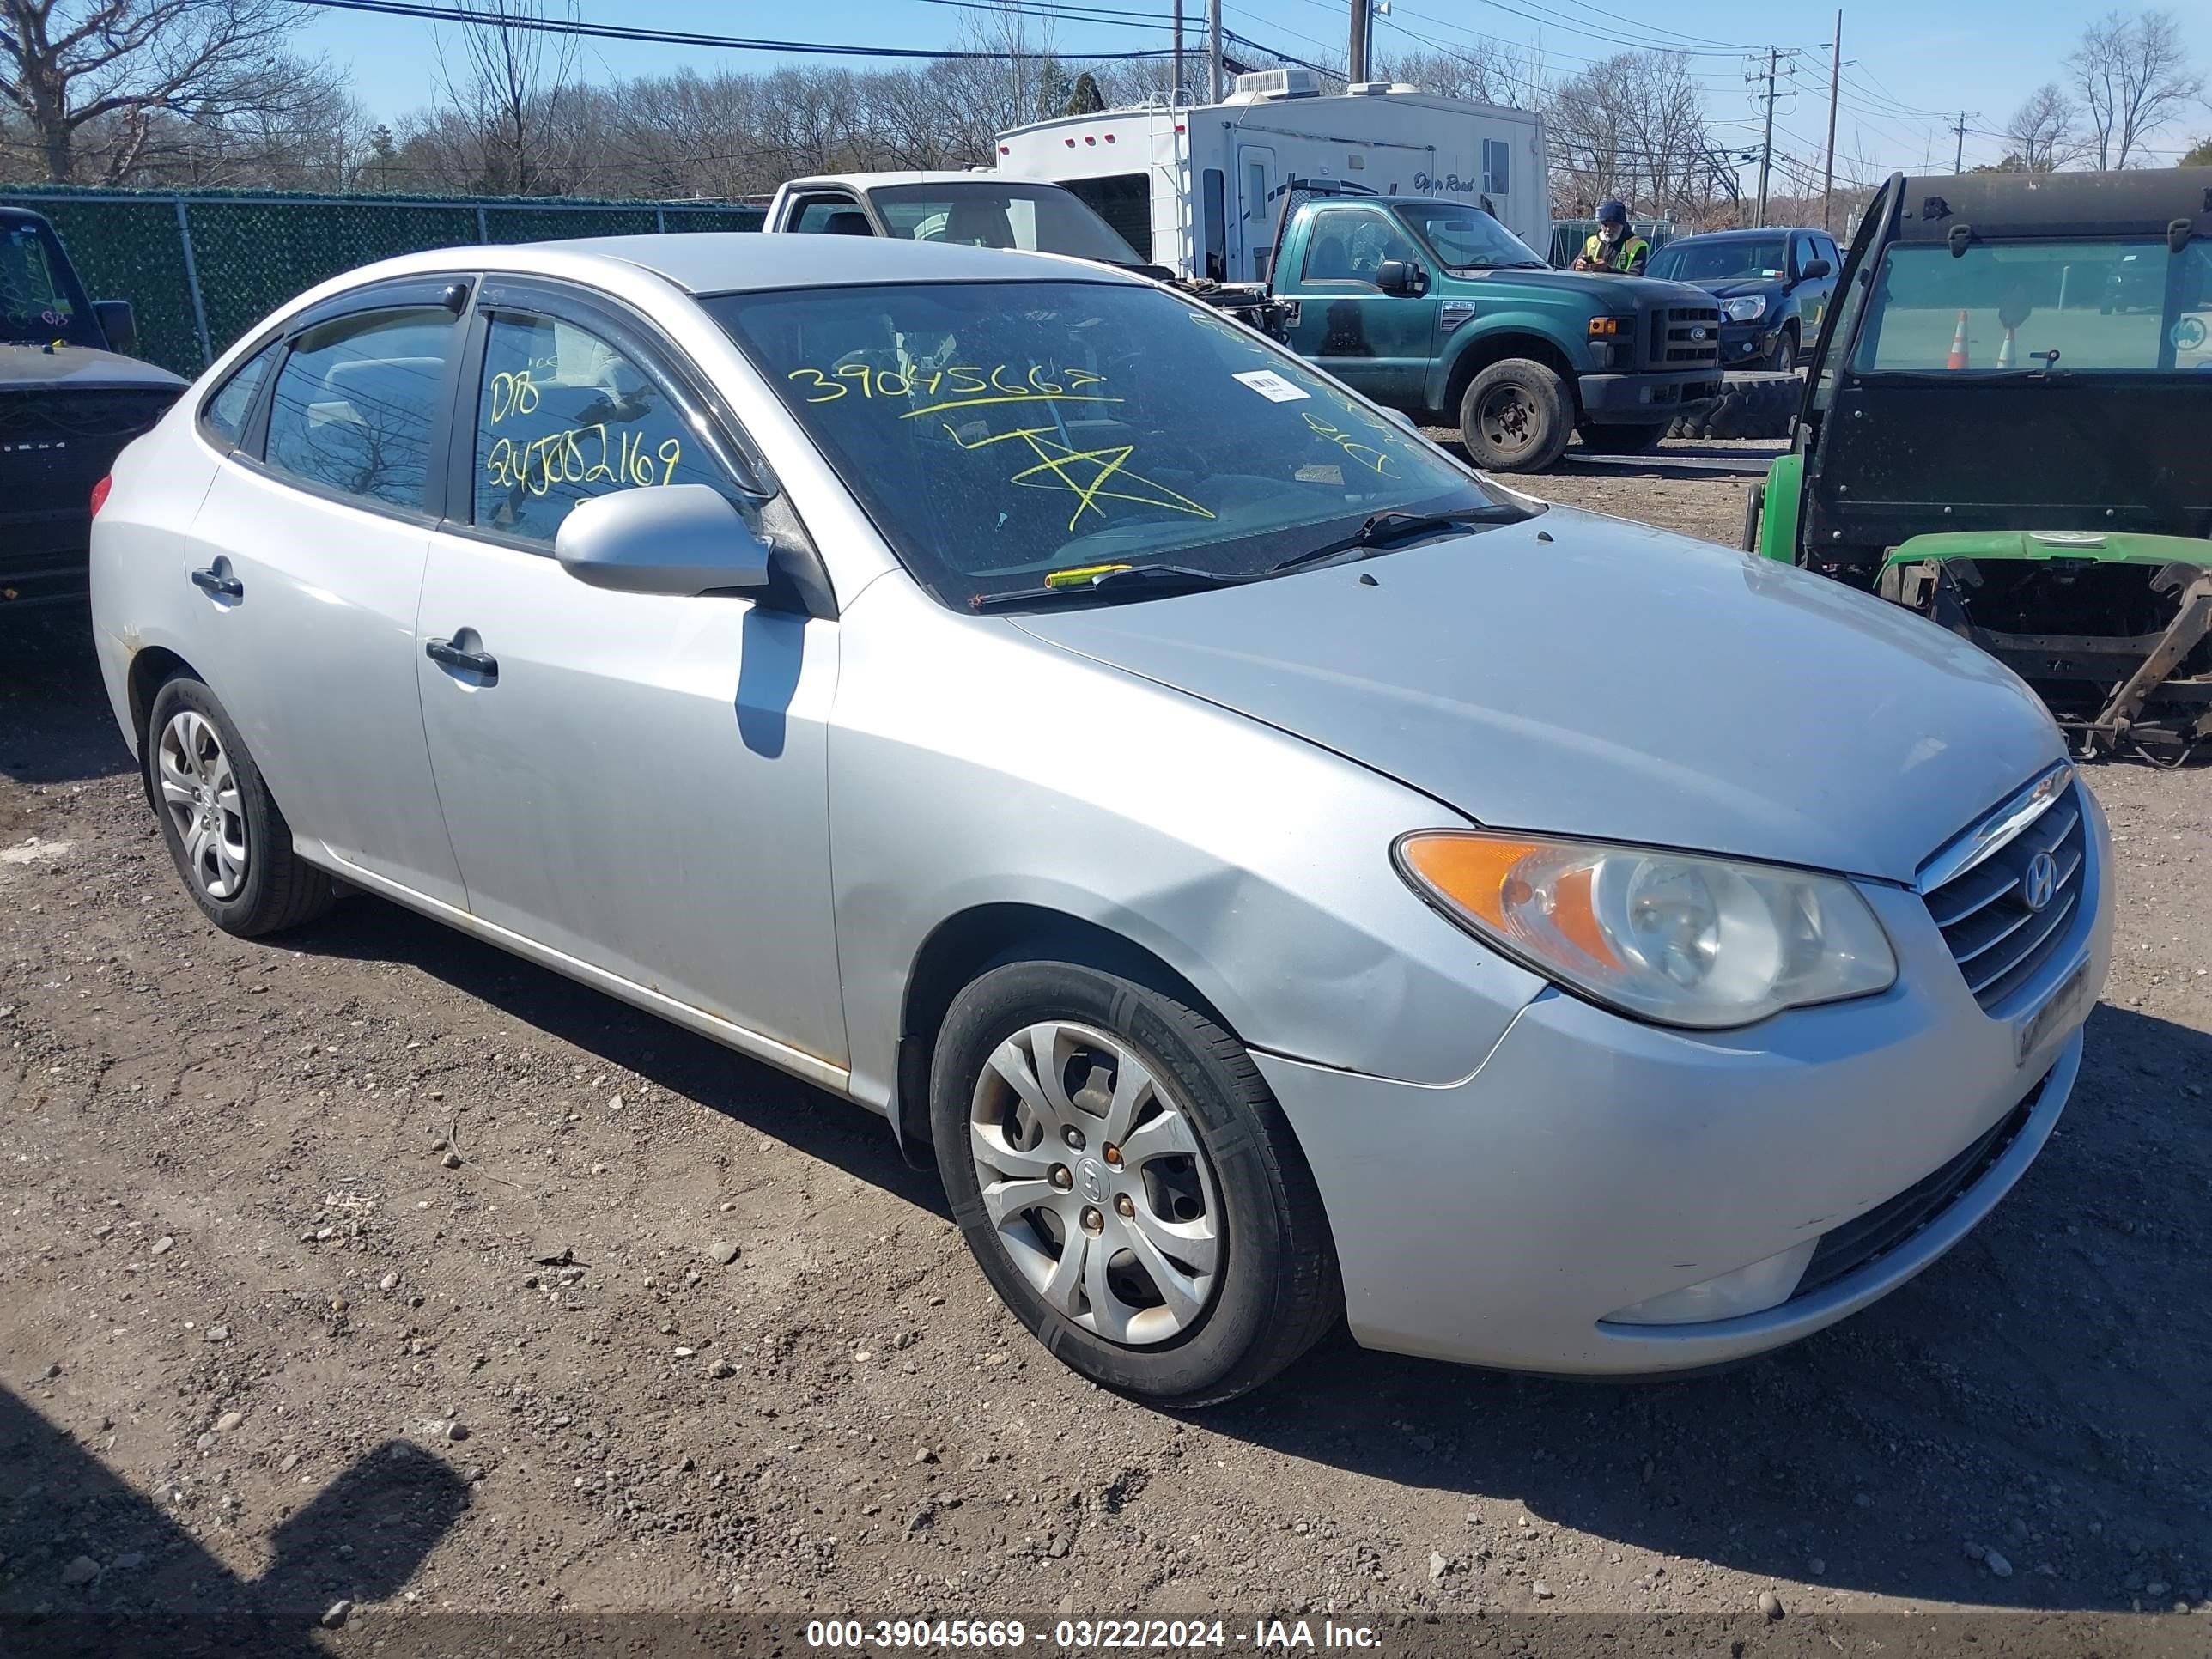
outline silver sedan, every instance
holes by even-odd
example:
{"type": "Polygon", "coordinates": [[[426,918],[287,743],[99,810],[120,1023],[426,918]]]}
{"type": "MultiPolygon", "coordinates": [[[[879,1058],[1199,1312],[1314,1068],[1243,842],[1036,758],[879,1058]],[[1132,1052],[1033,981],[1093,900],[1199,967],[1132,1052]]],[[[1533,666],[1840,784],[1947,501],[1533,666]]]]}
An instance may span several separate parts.
{"type": "Polygon", "coordinates": [[[1266,340],[1147,281],[1048,258],[854,239],[678,236],[421,253],[325,283],[240,340],[100,486],[93,539],[95,630],[109,693],[189,893],[218,927],[253,936],[310,921],[346,890],[383,896],[657,1013],[880,1112],[911,1158],[931,1161],[988,1280],[1054,1355],[1106,1385],[1179,1407],[1224,1400],[1273,1376],[1341,1317],[1370,1346],[1550,1372],[1656,1372],[1745,1356],[1818,1330],[1904,1283],[1985,1216],[2042,1147],[2069,1097],[2110,946],[2106,827],[2039,702],[1993,660],[1917,619],[1796,570],[1509,493],[1266,340]]]}

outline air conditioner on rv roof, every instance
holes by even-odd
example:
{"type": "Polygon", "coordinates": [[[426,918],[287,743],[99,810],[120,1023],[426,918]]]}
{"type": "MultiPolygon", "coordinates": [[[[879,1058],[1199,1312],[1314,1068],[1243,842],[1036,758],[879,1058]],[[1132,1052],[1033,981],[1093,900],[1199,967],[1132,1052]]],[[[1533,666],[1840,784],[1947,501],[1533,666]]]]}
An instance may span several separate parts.
{"type": "Polygon", "coordinates": [[[1233,94],[1240,97],[1273,99],[1320,96],[1319,84],[1311,70],[1295,66],[1240,74],[1234,82],[1233,94]]]}

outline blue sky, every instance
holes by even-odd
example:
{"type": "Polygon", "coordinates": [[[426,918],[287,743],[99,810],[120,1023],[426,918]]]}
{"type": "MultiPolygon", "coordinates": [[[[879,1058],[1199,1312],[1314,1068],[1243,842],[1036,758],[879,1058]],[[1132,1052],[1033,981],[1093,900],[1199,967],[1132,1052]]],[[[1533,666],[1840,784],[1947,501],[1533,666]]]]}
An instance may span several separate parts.
{"type": "MultiPolygon", "coordinates": [[[[2102,3],[2021,4],[2021,0],[1860,0],[1844,8],[1844,100],[1837,141],[1842,168],[1861,155],[1873,173],[1950,160],[1955,139],[1942,111],[1967,110],[1966,162],[1995,160],[2002,146],[1995,136],[2022,99],[2045,79],[2063,79],[2063,58],[2102,3]]],[[[1423,40],[1461,49],[1486,36],[1537,52],[1553,75],[1570,74],[1630,40],[1687,40],[1713,116],[1728,135],[1756,143],[1758,114],[1741,48],[1796,47],[1794,92],[1777,105],[1777,151],[1818,161],[1826,131],[1828,45],[1837,18],[1833,5],[1719,3],[1719,0],[1685,0],[1663,9],[1626,0],[1392,0],[1393,16],[1377,24],[1378,52],[1425,51],[1423,40]]],[[[922,0],[844,0],[808,8],[678,0],[577,0],[584,21],[785,39],[922,46],[951,46],[963,13],[922,0]]],[[[374,15],[323,12],[307,28],[303,43],[351,73],[356,95],[378,117],[391,117],[427,101],[435,26],[374,15]]],[[[1347,0],[1229,0],[1227,27],[1291,55],[1343,54],[1347,0]]],[[[780,61],[770,54],[586,42],[582,64],[592,79],[668,70],[682,65],[761,69],[780,61]]],[[[1091,0],[1161,16],[1160,31],[1055,21],[1054,44],[1067,56],[1164,44],[1170,0],[1091,0]]],[[[2212,0],[2179,0],[2174,6],[2199,68],[2212,75],[2212,0]]],[[[2200,104],[2154,143],[2172,151],[2212,130],[2212,109],[2200,104]]],[[[1184,0],[1192,24],[1203,18],[1205,0],[1184,0]]],[[[811,58],[793,60],[868,66],[866,60],[811,58]]]]}

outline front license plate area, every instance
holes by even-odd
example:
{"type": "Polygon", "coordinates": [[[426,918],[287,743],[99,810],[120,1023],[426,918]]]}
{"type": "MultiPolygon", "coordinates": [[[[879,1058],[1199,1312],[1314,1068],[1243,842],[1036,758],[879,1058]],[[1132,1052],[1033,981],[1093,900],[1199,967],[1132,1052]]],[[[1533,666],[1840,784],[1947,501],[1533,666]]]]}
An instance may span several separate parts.
{"type": "Polygon", "coordinates": [[[2089,987],[2088,963],[2082,963],[2063,984],[2035,1011],[2015,1025],[2015,1064],[2023,1066],[2053,1031],[2064,1028],[2083,1012],[2089,987]]]}

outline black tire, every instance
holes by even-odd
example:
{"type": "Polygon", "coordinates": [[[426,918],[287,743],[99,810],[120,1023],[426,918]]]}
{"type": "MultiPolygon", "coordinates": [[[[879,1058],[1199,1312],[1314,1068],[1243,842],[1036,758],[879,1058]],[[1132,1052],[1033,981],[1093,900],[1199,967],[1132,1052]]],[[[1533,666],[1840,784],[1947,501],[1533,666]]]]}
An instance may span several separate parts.
{"type": "Polygon", "coordinates": [[[1796,367],[1798,347],[1798,337],[1794,325],[1785,325],[1765,362],[1765,368],[1771,372],[1781,374],[1794,374],[1796,367]]]}
{"type": "Polygon", "coordinates": [[[1574,418],[1572,398],[1563,377],[1544,364],[1524,358],[1506,358],[1476,373],[1462,396],[1459,416],[1462,439],[1472,463],[1483,470],[1506,472],[1540,471],[1554,465],[1570,441],[1574,418]]]}
{"type": "Polygon", "coordinates": [[[141,747],[143,781],[173,861],[193,901],[217,927],[237,937],[255,937],[300,925],[327,911],[336,898],[330,877],[296,857],[291,832],[234,724],[208,687],[195,678],[180,675],[164,682],[154,697],[141,747]],[[243,878],[234,884],[209,878],[205,858],[197,862],[188,849],[184,827],[162,799],[161,746],[173,722],[187,713],[198,715],[214,732],[234,785],[236,811],[213,813],[215,820],[242,826],[243,878]],[[234,890],[220,896],[210,889],[232,884],[234,890]]]}
{"type": "MultiPolygon", "coordinates": [[[[1156,1406],[1185,1410],[1220,1403],[1261,1384],[1291,1363],[1340,1319],[1342,1289],[1319,1191],[1280,1110],[1242,1044],[1209,1018],[1170,996],[1101,969],[1063,962],[1023,960],[991,969],[961,992],[946,1014],[934,1048],[930,1087],[933,1142],[952,1211],[988,1279],[1014,1315],[1062,1363],[1095,1382],[1156,1406]],[[1203,1308],[1172,1336],[1138,1344],[1111,1340],[1052,1304],[1016,1259],[987,1210],[970,1135],[980,1090],[993,1053],[1036,1024],[1066,1021],[1124,1043],[1194,1131],[1211,1184],[1203,1199],[1219,1206],[1218,1265],[1203,1308]]],[[[1097,1062],[1096,1052],[1071,1048],[1066,1069],[1097,1062]]],[[[1067,1164],[1105,1175],[1104,1164],[1071,1154],[1067,1164]]],[[[1133,1173],[1108,1154],[1100,1134],[1097,1152],[1127,1182],[1133,1173]]]]}
{"type": "Polygon", "coordinates": [[[1668,434],[1668,422],[1661,422],[1634,425],[1619,425],[1582,428],[1580,436],[1583,447],[1597,454],[1635,455],[1650,453],[1668,434]]]}
{"type": "Polygon", "coordinates": [[[1804,381],[1799,374],[1753,371],[1725,376],[1720,397],[1703,409],[1674,419],[1668,434],[1675,438],[1732,440],[1785,437],[1790,435],[1801,400],[1804,381]]]}

